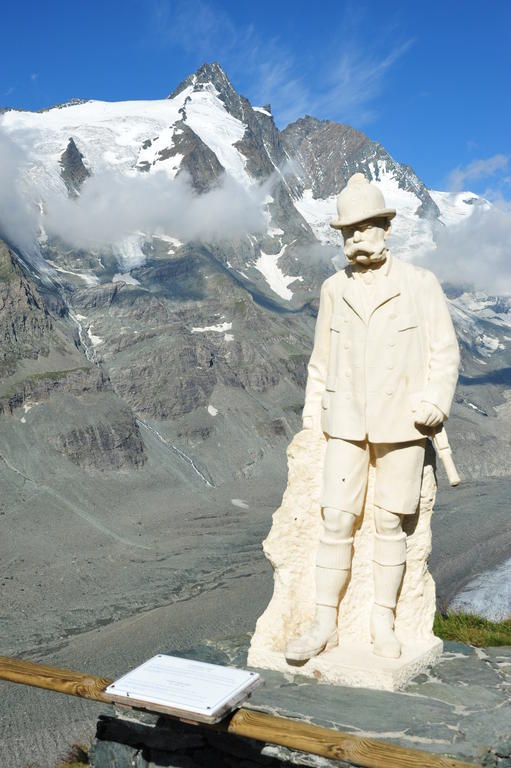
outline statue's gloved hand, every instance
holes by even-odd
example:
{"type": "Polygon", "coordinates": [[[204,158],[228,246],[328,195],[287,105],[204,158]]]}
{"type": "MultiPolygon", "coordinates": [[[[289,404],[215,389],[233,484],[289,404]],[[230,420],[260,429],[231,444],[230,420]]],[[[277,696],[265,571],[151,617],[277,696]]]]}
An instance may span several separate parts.
{"type": "Polygon", "coordinates": [[[419,406],[416,416],[415,421],[416,424],[429,427],[438,427],[445,419],[445,414],[435,405],[426,401],[422,401],[419,406]]]}
{"type": "Polygon", "coordinates": [[[303,418],[303,429],[310,429],[314,431],[322,432],[321,425],[321,417],[319,414],[316,416],[307,416],[303,418]]]}

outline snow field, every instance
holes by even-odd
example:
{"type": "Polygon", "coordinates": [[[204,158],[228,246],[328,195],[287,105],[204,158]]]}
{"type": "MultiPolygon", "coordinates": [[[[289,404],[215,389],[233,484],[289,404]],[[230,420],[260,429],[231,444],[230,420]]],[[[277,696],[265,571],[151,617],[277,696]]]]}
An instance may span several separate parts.
{"type": "Polygon", "coordinates": [[[279,260],[286,250],[287,246],[285,244],[277,254],[266,254],[261,249],[259,257],[253,266],[261,273],[273,291],[282,298],[286,300],[291,300],[293,296],[293,292],[288,287],[293,281],[304,279],[296,276],[288,276],[284,274],[277,264],[279,260]]]}

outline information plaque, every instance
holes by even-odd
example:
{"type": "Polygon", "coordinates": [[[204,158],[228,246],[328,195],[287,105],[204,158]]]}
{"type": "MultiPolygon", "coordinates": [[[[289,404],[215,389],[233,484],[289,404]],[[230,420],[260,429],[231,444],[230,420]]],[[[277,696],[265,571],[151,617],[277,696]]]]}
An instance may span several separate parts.
{"type": "Polygon", "coordinates": [[[119,703],[161,712],[192,721],[211,723],[217,722],[247,699],[253,691],[263,683],[259,673],[166,655],[156,655],[120,678],[106,688],[112,700],[119,703]]]}

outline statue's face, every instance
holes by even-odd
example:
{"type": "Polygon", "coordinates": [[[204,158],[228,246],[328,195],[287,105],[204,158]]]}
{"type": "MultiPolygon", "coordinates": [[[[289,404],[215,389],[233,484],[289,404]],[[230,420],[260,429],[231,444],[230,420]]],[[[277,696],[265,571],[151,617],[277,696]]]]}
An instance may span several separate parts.
{"type": "Polygon", "coordinates": [[[385,258],[385,241],[388,236],[390,228],[388,220],[379,218],[363,221],[350,226],[342,227],[341,231],[344,241],[344,253],[349,262],[356,262],[362,265],[367,265],[381,261],[385,258]]]}

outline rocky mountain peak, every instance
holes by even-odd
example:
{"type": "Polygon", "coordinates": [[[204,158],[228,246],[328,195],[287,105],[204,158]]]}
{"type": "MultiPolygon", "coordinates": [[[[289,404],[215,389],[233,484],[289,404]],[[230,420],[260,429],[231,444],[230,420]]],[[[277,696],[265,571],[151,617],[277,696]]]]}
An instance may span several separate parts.
{"type": "MultiPolygon", "coordinates": [[[[279,132],[274,123],[269,104],[257,111],[253,109],[248,99],[237,92],[221,65],[216,62],[203,64],[193,73],[184,80],[168,98],[173,99],[186,89],[192,88],[192,93],[207,90],[213,91],[228,113],[244,125],[245,133],[244,138],[236,143],[236,147],[246,159],[247,169],[252,177],[258,179],[267,178],[274,168],[284,162],[285,156],[281,146],[279,132]]],[[[186,121],[187,98],[182,113],[186,121]]]]}
{"type": "Polygon", "coordinates": [[[325,198],[336,194],[343,189],[351,175],[360,171],[369,179],[380,182],[390,175],[394,178],[401,189],[412,192],[420,202],[417,211],[418,215],[434,218],[439,216],[439,210],[426,187],[410,167],[396,162],[381,144],[370,139],[362,132],[348,125],[329,120],[322,120],[306,115],[287,126],[282,133],[282,140],[288,154],[295,157],[301,168],[300,178],[305,188],[311,187],[314,199],[325,198]]]}
{"type": "Polygon", "coordinates": [[[236,96],[238,95],[223,68],[216,62],[202,64],[195,72],[191,74],[170,94],[168,98],[172,99],[190,86],[197,90],[201,90],[205,85],[210,84],[214,86],[221,98],[236,96]]]}
{"type": "Polygon", "coordinates": [[[90,99],[79,98],[75,97],[65,102],[55,104],[35,110],[33,110],[23,107],[0,107],[0,115],[11,111],[16,112],[29,112],[35,114],[42,114],[55,109],[62,109],[88,103],[92,100],[90,99]]]}
{"type": "Polygon", "coordinates": [[[81,105],[89,103],[92,99],[74,97],[64,102],[54,104],[48,107],[44,107],[34,111],[37,113],[42,113],[50,111],[54,109],[64,109],[70,107],[81,105]]]}
{"type": "Polygon", "coordinates": [[[345,137],[349,137],[352,142],[366,142],[370,140],[362,131],[358,130],[347,124],[341,123],[326,119],[319,119],[307,114],[302,118],[300,118],[287,126],[284,131],[288,137],[294,136],[296,141],[297,137],[305,138],[318,132],[325,132],[335,129],[340,136],[345,137]]]}
{"type": "Polygon", "coordinates": [[[83,160],[84,156],[79,150],[73,138],[70,136],[66,150],[62,154],[60,160],[61,176],[66,186],[70,197],[77,197],[81,187],[86,178],[90,177],[90,172],[84,164],[83,160]]]}

